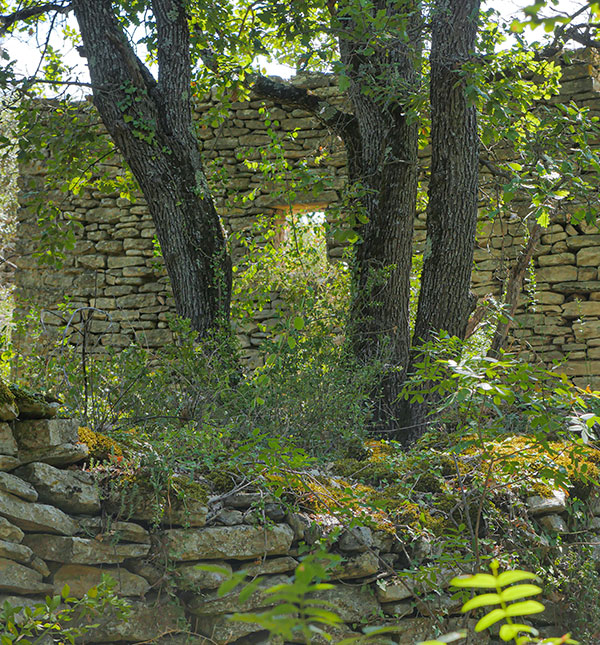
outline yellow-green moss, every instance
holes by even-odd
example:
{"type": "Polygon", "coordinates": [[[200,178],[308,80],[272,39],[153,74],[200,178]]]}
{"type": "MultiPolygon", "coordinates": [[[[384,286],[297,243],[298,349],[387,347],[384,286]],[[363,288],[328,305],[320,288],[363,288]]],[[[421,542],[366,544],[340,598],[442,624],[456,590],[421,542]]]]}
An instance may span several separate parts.
{"type": "Polygon", "coordinates": [[[383,481],[392,481],[397,479],[398,477],[394,470],[389,464],[382,461],[360,461],[356,459],[347,458],[335,462],[332,466],[332,472],[336,475],[343,477],[348,477],[378,485],[383,481]]]}
{"type": "Polygon", "coordinates": [[[231,473],[226,470],[218,469],[220,470],[210,471],[203,474],[204,478],[210,482],[214,491],[216,492],[223,493],[230,491],[235,487],[236,481],[231,473]]]}
{"type": "Polygon", "coordinates": [[[79,441],[86,444],[88,447],[90,457],[98,461],[103,461],[107,460],[112,456],[123,456],[123,451],[119,444],[106,435],[92,431],[90,428],[81,426],[78,430],[79,441]]]}
{"type": "MultiPolygon", "coordinates": [[[[590,492],[593,482],[597,482],[600,476],[600,453],[592,447],[576,444],[565,440],[548,442],[543,444],[530,437],[519,435],[515,435],[496,442],[486,443],[485,455],[479,448],[470,448],[466,453],[484,457],[488,455],[494,460],[492,474],[496,480],[505,478],[513,472],[517,472],[527,487],[529,492],[543,496],[550,494],[557,481],[566,478],[564,484],[570,488],[572,494],[584,500],[590,492]]],[[[486,464],[491,463],[486,458],[486,464]]]]}

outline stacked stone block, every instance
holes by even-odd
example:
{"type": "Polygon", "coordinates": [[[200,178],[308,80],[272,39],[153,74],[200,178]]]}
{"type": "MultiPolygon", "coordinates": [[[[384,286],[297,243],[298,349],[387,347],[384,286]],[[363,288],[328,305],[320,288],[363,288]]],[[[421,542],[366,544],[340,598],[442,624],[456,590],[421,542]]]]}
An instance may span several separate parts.
{"type": "MultiPolygon", "coordinates": [[[[159,347],[171,339],[166,317],[174,308],[165,271],[154,252],[154,229],[145,203],[138,195],[131,203],[115,194],[105,195],[84,187],[78,196],[71,196],[64,207],[81,225],[75,250],[58,273],[38,266],[28,253],[35,234],[35,217],[28,208],[28,191],[42,186],[45,168],[41,165],[22,168],[16,283],[17,297],[24,306],[31,302],[55,311],[57,302],[68,296],[72,307],[95,307],[98,311],[81,313],[92,316],[90,351],[127,346],[134,335],[150,347],[159,347]]],[[[286,109],[253,97],[247,102],[234,101],[223,121],[215,121],[215,98],[207,97],[196,105],[200,144],[210,172],[217,173],[213,182],[220,212],[233,240],[234,258],[241,252],[235,241],[235,234],[252,234],[252,224],[263,214],[281,222],[290,211],[334,209],[340,202],[341,191],[347,180],[343,144],[304,110],[286,109]],[[247,164],[261,159],[261,151],[275,138],[281,145],[282,157],[292,169],[282,183],[267,181],[260,170],[247,164]],[[290,204],[286,184],[301,164],[324,182],[324,190],[315,194],[309,187],[299,190],[290,204]]],[[[600,235],[594,226],[570,225],[568,213],[556,213],[550,227],[544,232],[536,257],[535,305],[519,310],[513,338],[530,351],[533,360],[567,360],[566,371],[580,384],[596,384],[600,376],[600,315],[595,303],[600,301],[597,247],[600,235]]],[[[479,297],[499,293],[510,262],[517,256],[528,235],[518,217],[514,220],[481,225],[472,287],[479,297]]],[[[597,60],[591,53],[579,52],[563,70],[562,93],[550,102],[573,100],[598,114],[600,101],[597,60]]],[[[238,331],[245,358],[253,365],[265,334],[258,323],[268,328],[276,323],[282,303],[276,293],[268,306],[238,331]]],[[[309,74],[291,80],[343,107],[334,77],[309,74]]],[[[423,213],[415,222],[415,240],[419,250],[424,242],[426,221],[423,213]]],[[[43,323],[55,336],[65,320],[48,314],[43,323]]],[[[110,160],[102,169],[110,174],[121,172],[118,160],[110,160]]],[[[331,242],[328,251],[333,259],[341,256],[344,248],[331,242]]],[[[484,187],[494,180],[485,169],[480,180],[484,187]]],[[[427,149],[420,156],[424,171],[430,162],[427,149]]]]}

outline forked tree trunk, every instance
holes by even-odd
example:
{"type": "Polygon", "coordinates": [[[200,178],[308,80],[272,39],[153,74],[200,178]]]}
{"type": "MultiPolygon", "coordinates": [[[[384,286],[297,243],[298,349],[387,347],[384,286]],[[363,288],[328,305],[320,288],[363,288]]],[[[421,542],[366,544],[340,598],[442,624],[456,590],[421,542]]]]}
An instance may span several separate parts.
{"type": "MultiPolygon", "coordinates": [[[[469,80],[465,75],[464,67],[475,49],[480,0],[437,0],[433,7],[430,93],[432,158],[428,193],[427,234],[419,300],[413,340],[413,363],[418,359],[420,346],[443,331],[463,339],[475,299],[470,290],[477,219],[479,146],[475,108],[469,100],[466,90],[469,80]]],[[[406,405],[400,439],[410,445],[425,431],[426,414],[433,400],[431,396],[422,404],[406,405]]]]}
{"type": "Polygon", "coordinates": [[[153,0],[151,4],[157,30],[159,75],[156,81],[132,50],[115,16],[114,3],[109,0],[74,0],[72,4],[79,26],[94,92],[94,102],[109,133],[139,183],[155,225],[172,288],[178,314],[190,320],[193,328],[203,335],[223,325],[228,325],[231,290],[231,267],[223,231],[204,173],[192,118],[191,101],[191,68],[188,25],[184,0],[153,0]]]}

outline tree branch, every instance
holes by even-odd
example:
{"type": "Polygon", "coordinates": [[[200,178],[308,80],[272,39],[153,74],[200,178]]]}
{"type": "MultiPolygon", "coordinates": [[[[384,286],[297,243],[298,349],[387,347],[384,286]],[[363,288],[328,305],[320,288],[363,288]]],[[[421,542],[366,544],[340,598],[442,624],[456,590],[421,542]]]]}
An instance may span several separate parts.
{"type": "Polygon", "coordinates": [[[23,20],[41,15],[51,11],[56,11],[62,13],[68,13],[71,9],[71,5],[69,4],[49,2],[44,4],[32,6],[21,9],[14,12],[0,17],[0,37],[2,37],[14,24],[23,20]]]}
{"type": "Polygon", "coordinates": [[[279,104],[301,108],[311,113],[322,123],[333,130],[344,139],[354,136],[357,126],[356,118],[351,114],[342,111],[332,105],[327,101],[306,89],[282,83],[261,75],[255,75],[251,87],[252,92],[260,98],[269,99],[279,104]]]}
{"type": "Polygon", "coordinates": [[[525,275],[527,269],[539,242],[541,236],[542,228],[537,222],[531,230],[529,240],[526,246],[522,249],[509,274],[505,290],[505,303],[503,313],[503,317],[499,319],[494,334],[491,345],[488,351],[487,356],[491,358],[498,358],[500,351],[503,347],[517,309],[525,275]]]}

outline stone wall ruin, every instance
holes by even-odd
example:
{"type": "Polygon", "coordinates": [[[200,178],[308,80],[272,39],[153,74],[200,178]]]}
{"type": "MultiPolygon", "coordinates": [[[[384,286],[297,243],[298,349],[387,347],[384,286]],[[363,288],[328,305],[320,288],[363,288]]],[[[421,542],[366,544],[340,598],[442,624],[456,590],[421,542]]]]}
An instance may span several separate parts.
{"type": "MultiPolygon", "coordinates": [[[[96,315],[89,328],[99,348],[127,346],[134,334],[151,348],[170,341],[166,315],[174,309],[166,274],[154,252],[152,222],[143,199],[138,196],[131,202],[115,194],[103,194],[84,187],[77,196],[61,197],[64,209],[80,223],[75,248],[59,272],[40,266],[30,254],[32,241],[37,231],[35,216],[28,207],[31,191],[43,189],[44,164],[21,167],[21,185],[14,282],[21,315],[29,302],[52,311],[68,295],[72,307],[96,307],[106,313],[96,315]]],[[[259,214],[284,220],[289,206],[295,210],[320,211],[339,205],[346,180],[345,156],[341,143],[305,111],[274,106],[268,101],[253,99],[248,102],[233,102],[224,122],[214,122],[214,103],[210,100],[196,104],[199,136],[205,159],[219,169],[218,180],[213,182],[221,214],[229,232],[249,231],[259,214]],[[243,163],[261,160],[260,152],[275,137],[281,144],[281,157],[292,169],[305,168],[323,180],[324,189],[317,194],[298,187],[292,204],[287,204],[277,182],[266,180],[260,170],[243,163]]],[[[566,359],[565,370],[579,384],[600,386],[600,277],[598,273],[600,235],[595,225],[571,225],[568,213],[556,213],[549,228],[544,231],[535,259],[535,292],[518,312],[512,338],[529,351],[531,359],[549,362],[566,359]]],[[[520,220],[481,224],[472,288],[479,297],[500,292],[508,263],[517,256],[528,234],[520,220]]],[[[564,68],[561,95],[555,101],[573,100],[600,115],[599,73],[596,58],[584,52],[574,56],[570,65],[564,68]]],[[[342,101],[334,78],[320,75],[298,77],[291,80],[338,104],[342,101]]],[[[246,361],[255,362],[265,334],[254,320],[238,330],[246,361]]],[[[276,293],[272,304],[259,314],[261,324],[278,318],[276,293]]],[[[420,215],[415,223],[415,239],[418,247],[425,239],[425,215],[420,215]]],[[[43,320],[50,333],[58,334],[62,321],[48,314],[43,320]]],[[[106,162],[102,169],[116,175],[122,171],[118,160],[106,162]]],[[[340,258],[344,248],[329,243],[329,257],[340,258]]],[[[490,178],[482,171],[482,184],[490,178]]],[[[427,166],[426,151],[421,160],[427,166]]]]}
{"type": "MultiPolygon", "coordinates": [[[[120,619],[113,612],[91,617],[96,626],[76,641],[83,644],[104,643],[175,645],[251,645],[285,645],[284,641],[270,637],[258,624],[228,620],[234,612],[259,612],[271,605],[264,589],[289,582],[305,549],[336,528],[341,529],[328,547],[343,558],[332,574],[332,588],[320,594],[343,621],[332,632],[334,642],[360,634],[364,626],[389,626],[391,641],[406,645],[461,627],[473,628],[475,620],[460,615],[461,602],[448,589],[450,579],[462,571],[451,564],[431,564],[431,543],[426,539],[407,538],[406,544],[387,528],[360,526],[345,529],[334,515],[317,515],[285,506],[281,500],[255,488],[208,495],[206,490],[186,493],[184,506],[165,502],[157,509],[155,496],[136,496],[128,502],[114,497],[102,482],[102,470],[93,473],[85,466],[93,447],[79,441],[85,437],[76,420],[50,418],[57,408],[18,396],[15,404],[0,404],[0,607],[36,607],[49,595],[59,595],[67,583],[72,597],[80,598],[107,574],[116,582],[115,592],[131,606],[128,618],[120,619]],[[226,574],[198,569],[200,564],[217,565],[229,573],[245,569],[251,577],[263,576],[257,589],[244,604],[235,590],[220,597],[216,591],[226,574]]],[[[535,494],[519,502],[538,527],[530,538],[541,548],[548,545],[546,533],[567,533],[567,494],[560,489],[544,497],[535,494]]],[[[547,599],[545,613],[530,617],[543,637],[567,632],[565,606],[547,599]]],[[[600,531],[600,500],[596,495],[590,505],[589,531],[600,531]]],[[[589,557],[600,567],[600,547],[595,543],[589,557]]],[[[475,636],[478,644],[494,643],[487,633],[475,636]]],[[[316,634],[312,643],[327,643],[316,634]]],[[[41,643],[51,645],[52,638],[41,643]]]]}

